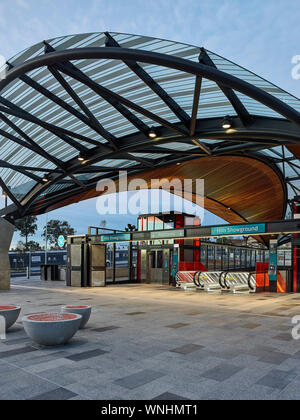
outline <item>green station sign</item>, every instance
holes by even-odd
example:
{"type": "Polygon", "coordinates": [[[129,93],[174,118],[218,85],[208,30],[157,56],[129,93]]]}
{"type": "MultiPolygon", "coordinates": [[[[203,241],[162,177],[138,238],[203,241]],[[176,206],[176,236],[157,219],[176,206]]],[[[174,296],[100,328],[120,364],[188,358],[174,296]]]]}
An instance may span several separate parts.
{"type": "Polygon", "coordinates": [[[130,241],[131,239],[131,234],[107,234],[105,235],[101,235],[101,242],[123,242],[130,241]]]}
{"type": "Polygon", "coordinates": [[[174,230],[159,231],[155,232],[156,231],[151,231],[150,235],[151,239],[171,239],[184,237],[184,233],[185,233],[183,229],[182,229],[174,231],[174,230]]]}
{"type": "Polygon", "coordinates": [[[247,225],[230,225],[226,226],[214,227],[211,230],[211,235],[213,236],[234,235],[245,235],[254,234],[265,233],[266,231],[266,225],[264,224],[251,224],[247,225]]]}

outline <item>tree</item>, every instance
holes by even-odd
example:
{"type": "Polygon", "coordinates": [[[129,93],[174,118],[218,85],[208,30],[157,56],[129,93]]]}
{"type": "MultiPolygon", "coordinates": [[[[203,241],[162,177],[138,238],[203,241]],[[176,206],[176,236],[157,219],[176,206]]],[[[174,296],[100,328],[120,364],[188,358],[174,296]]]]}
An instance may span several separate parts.
{"type": "Polygon", "coordinates": [[[25,238],[25,250],[28,250],[28,238],[36,233],[38,227],[36,223],[37,221],[37,217],[35,216],[28,216],[24,218],[19,220],[15,223],[15,225],[17,230],[20,231],[20,236],[25,238]]]}
{"type": "Polygon", "coordinates": [[[229,244],[231,243],[230,239],[229,239],[225,237],[221,237],[223,238],[218,238],[216,242],[220,244],[229,244]]]}
{"type": "Polygon", "coordinates": [[[25,248],[25,244],[21,241],[18,241],[16,246],[15,251],[16,251],[20,253],[24,252],[25,248]]]}
{"type": "Polygon", "coordinates": [[[46,238],[46,229],[47,231],[47,240],[54,249],[58,248],[57,240],[60,235],[64,236],[65,238],[70,235],[74,235],[75,231],[70,225],[67,221],[54,220],[50,220],[48,223],[48,227],[44,226],[42,237],[46,238]]]}
{"type": "Polygon", "coordinates": [[[28,249],[28,250],[33,251],[39,251],[41,250],[41,246],[38,242],[34,241],[29,241],[27,245],[28,249]]]}

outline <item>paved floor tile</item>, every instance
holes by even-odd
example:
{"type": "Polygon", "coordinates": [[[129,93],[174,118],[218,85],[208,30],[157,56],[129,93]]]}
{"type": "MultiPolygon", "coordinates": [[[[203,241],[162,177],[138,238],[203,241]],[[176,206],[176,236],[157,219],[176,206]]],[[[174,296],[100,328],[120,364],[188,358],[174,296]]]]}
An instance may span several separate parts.
{"type": "Polygon", "coordinates": [[[29,399],[30,400],[57,400],[55,401],[62,400],[68,400],[77,396],[78,395],[64,388],[56,388],[58,389],[44,393],[38,395],[29,399]]]}
{"type": "Polygon", "coordinates": [[[153,398],[153,400],[164,401],[171,400],[169,401],[186,400],[188,399],[181,396],[167,392],[162,394],[157,396],[158,397],[153,398]]]}
{"type": "Polygon", "coordinates": [[[283,389],[288,385],[289,385],[295,376],[295,375],[290,372],[287,372],[279,370],[272,370],[272,371],[258,381],[257,384],[267,386],[271,388],[274,388],[282,390],[283,389]]]}
{"type": "Polygon", "coordinates": [[[274,339],[282,341],[287,341],[285,342],[292,341],[293,341],[293,338],[291,334],[287,333],[286,334],[282,333],[283,334],[280,334],[272,338],[274,339]]]}
{"type": "Polygon", "coordinates": [[[97,350],[93,350],[75,354],[70,356],[67,356],[66,359],[73,361],[80,361],[89,359],[103,355],[107,353],[107,352],[100,349],[95,349],[97,350]]]}
{"type": "Polygon", "coordinates": [[[177,324],[168,325],[167,328],[175,329],[184,327],[190,325],[187,323],[175,323],[177,324]]]}
{"type": "Polygon", "coordinates": [[[137,373],[117,380],[114,382],[118,385],[128,389],[134,389],[153,381],[165,375],[162,373],[150,370],[144,370],[142,371],[137,373]]]}
{"type": "Polygon", "coordinates": [[[1,351],[0,354],[0,358],[8,358],[14,356],[23,354],[32,352],[37,350],[37,349],[27,346],[29,347],[24,347],[12,350],[6,351],[1,351]]]}
{"type": "Polygon", "coordinates": [[[182,354],[184,355],[189,354],[196,351],[204,348],[204,346],[192,344],[188,344],[181,347],[171,350],[169,351],[176,353],[182,354]]]}
{"type": "Polygon", "coordinates": [[[300,381],[300,342],[291,339],[291,313],[299,310],[295,295],[241,295],[237,296],[201,293],[186,293],[180,290],[156,285],[133,285],[111,286],[99,289],[78,289],[66,288],[62,282],[42,282],[37,279],[13,279],[12,290],[0,295],[0,305],[14,304],[22,307],[21,317],[27,313],[43,313],[46,307],[59,309],[61,302],[72,305],[81,301],[90,302],[93,308],[92,315],[87,328],[79,331],[67,345],[50,348],[41,347],[32,343],[26,335],[20,317],[17,325],[9,330],[6,341],[0,341],[0,400],[11,399],[84,399],[105,400],[127,399],[131,400],[146,399],[172,400],[187,399],[261,399],[300,399],[299,385],[300,381]]]}
{"type": "Polygon", "coordinates": [[[110,331],[121,328],[117,326],[106,326],[108,327],[97,328],[93,328],[92,331],[99,332],[103,332],[110,331]]]}
{"type": "Polygon", "coordinates": [[[227,364],[222,364],[214,368],[203,373],[202,374],[203,377],[217,381],[222,382],[234,375],[241,370],[241,368],[233,365],[227,364]]]}

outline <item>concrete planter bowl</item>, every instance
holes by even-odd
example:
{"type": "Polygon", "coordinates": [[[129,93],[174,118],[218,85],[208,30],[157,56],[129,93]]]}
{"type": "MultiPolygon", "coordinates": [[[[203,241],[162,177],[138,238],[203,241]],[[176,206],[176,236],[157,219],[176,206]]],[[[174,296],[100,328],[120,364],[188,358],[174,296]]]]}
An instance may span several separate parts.
{"type": "Polygon", "coordinates": [[[82,315],[82,319],[80,327],[80,329],[84,328],[85,326],[88,322],[90,318],[91,314],[91,310],[92,310],[91,306],[85,305],[77,305],[79,306],[73,305],[69,305],[67,306],[63,306],[62,309],[62,313],[65,313],[82,315]]]}
{"type": "Polygon", "coordinates": [[[14,325],[18,318],[21,310],[21,308],[16,306],[0,306],[0,316],[3,316],[5,320],[6,327],[6,331],[12,326],[14,325]]]}
{"type": "Polygon", "coordinates": [[[75,314],[66,314],[50,313],[48,314],[41,314],[25,316],[22,320],[23,322],[24,328],[28,336],[36,343],[43,346],[54,346],[66,344],[75,334],[78,330],[83,316],[75,314]]]}

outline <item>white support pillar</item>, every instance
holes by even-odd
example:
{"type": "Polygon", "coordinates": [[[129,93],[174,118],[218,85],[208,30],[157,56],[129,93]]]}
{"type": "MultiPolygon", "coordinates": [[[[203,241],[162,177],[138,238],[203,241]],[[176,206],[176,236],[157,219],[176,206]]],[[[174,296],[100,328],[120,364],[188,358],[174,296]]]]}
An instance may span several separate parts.
{"type": "Polygon", "coordinates": [[[8,222],[4,219],[0,217],[0,290],[10,290],[10,267],[9,256],[8,254],[12,239],[15,229],[14,225],[8,222]]]}

